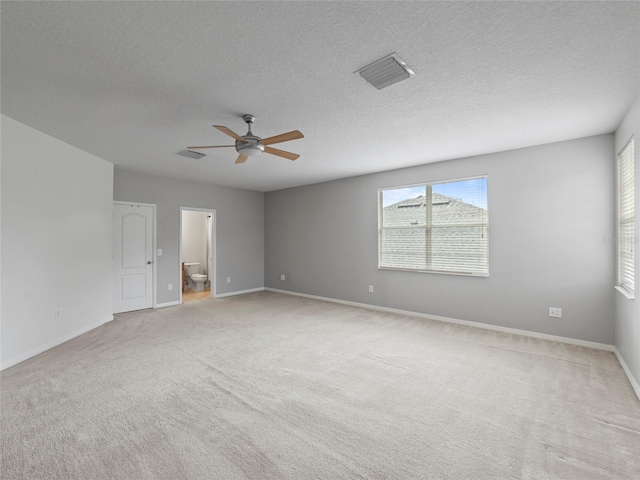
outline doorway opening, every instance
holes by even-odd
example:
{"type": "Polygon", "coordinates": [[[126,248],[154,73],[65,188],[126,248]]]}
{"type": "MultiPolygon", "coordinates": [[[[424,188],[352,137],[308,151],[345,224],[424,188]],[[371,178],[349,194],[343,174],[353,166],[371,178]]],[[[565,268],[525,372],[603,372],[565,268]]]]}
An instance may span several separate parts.
{"type": "Polygon", "coordinates": [[[216,220],[215,209],[206,209],[181,207],[180,224],[180,256],[179,271],[181,280],[180,303],[182,303],[215,297],[215,240],[216,220]]]}

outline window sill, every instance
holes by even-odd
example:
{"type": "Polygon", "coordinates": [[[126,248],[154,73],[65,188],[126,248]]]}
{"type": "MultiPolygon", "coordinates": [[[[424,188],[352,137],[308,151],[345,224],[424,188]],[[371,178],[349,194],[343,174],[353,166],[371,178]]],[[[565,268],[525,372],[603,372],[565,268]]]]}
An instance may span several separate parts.
{"type": "Polygon", "coordinates": [[[633,300],[635,299],[634,292],[631,292],[628,290],[619,286],[615,286],[615,289],[629,300],[633,300]]]}
{"type": "Polygon", "coordinates": [[[473,277],[488,278],[490,273],[478,273],[458,272],[452,271],[430,270],[414,269],[406,268],[392,267],[378,266],[378,270],[400,271],[407,272],[425,273],[447,275],[464,276],[473,277]]]}

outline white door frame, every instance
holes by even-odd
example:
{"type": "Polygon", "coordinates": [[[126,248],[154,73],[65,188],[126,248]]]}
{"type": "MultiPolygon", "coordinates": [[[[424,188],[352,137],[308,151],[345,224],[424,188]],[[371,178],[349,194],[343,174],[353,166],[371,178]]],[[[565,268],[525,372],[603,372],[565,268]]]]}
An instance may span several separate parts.
{"type": "Polygon", "coordinates": [[[208,276],[211,283],[211,298],[217,298],[216,289],[217,250],[217,234],[216,236],[217,226],[216,209],[212,208],[180,207],[178,239],[179,241],[178,269],[180,281],[180,285],[179,294],[180,294],[179,303],[183,304],[182,291],[182,211],[194,211],[210,213],[212,217],[211,230],[211,237],[210,252],[212,259],[211,271],[208,276]]]}
{"type": "Polygon", "coordinates": [[[151,207],[153,212],[152,243],[152,255],[153,259],[152,268],[152,308],[156,308],[157,303],[156,302],[157,294],[156,296],[157,284],[157,267],[156,269],[157,260],[157,204],[151,204],[138,202],[118,201],[113,201],[113,205],[134,205],[147,207],[151,207]]]}

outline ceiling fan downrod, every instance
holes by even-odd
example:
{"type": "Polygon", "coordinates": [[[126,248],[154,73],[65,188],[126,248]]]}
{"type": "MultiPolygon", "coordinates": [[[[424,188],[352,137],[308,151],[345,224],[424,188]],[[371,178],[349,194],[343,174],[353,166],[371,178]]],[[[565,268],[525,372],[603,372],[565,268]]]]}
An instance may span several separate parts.
{"type": "Polygon", "coordinates": [[[248,127],[248,131],[247,135],[254,136],[251,130],[251,124],[255,122],[255,116],[250,114],[246,114],[241,118],[247,123],[248,127]]]}

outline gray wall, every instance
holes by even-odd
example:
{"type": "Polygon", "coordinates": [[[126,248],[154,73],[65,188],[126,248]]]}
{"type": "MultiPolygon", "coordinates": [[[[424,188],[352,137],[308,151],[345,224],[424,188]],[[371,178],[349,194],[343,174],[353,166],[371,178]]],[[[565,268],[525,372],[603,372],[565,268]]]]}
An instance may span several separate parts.
{"type": "MultiPolygon", "coordinates": [[[[636,254],[635,262],[636,280],[636,300],[630,300],[617,291],[615,297],[615,344],[620,354],[634,377],[636,382],[640,384],[640,300],[638,291],[640,283],[640,255],[636,254]]],[[[635,230],[635,238],[639,239],[640,225],[640,95],[627,114],[616,132],[615,139],[615,155],[623,148],[631,136],[635,134],[635,209],[636,215],[635,230]]]]}
{"type": "Polygon", "coordinates": [[[116,168],[114,176],[114,200],[157,204],[157,248],[163,249],[163,256],[157,258],[157,303],[166,303],[178,301],[180,292],[179,245],[179,235],[180,207],[202,208],[216,210],[216,255],[217,259],[216,274],[216,295],[263,287],[264,271],[264,193],[144,174],[116,168]],[[174,289],[169,291],[167,285],[173,283],[174,289]],[[226,277],[231,277],[232,283],[226,283],[226,277]]]}
{"type": "Polygon", "coordinates": [[[3,115],[1,123],[2,144],[1,215],[2,269],[0,323],[2,368],[6,368],[55,346],[113,319],[112,229],[112,195],[113,165],[106,161],[3,115]]]}
{"type": "Polygon", "coordinates": [[[586,138],[464,159],[449,161],[267,193],[265,197],[265,286],[284,290],[503,326],[609,344],[613,344],[614,248],[607,240],[614,236],[614,185],[613,134],[586,138]],[[377,188],[480,175],[489,174],[490,276],[486,278],[377,270],[377,188]],[[563,319],[548,318],[549,306],[563,308],[563,319]],[[368,285],[374,285],[374,293],[368,293],[368,285]]]}

